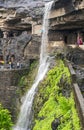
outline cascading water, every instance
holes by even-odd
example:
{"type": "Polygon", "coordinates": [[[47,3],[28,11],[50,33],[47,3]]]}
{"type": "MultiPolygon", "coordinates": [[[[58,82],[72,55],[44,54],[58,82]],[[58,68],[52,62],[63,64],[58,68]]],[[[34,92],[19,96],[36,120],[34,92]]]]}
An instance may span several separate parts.
{"type": "Polygon", "coordinates": [[[43,27],[42,31],[43,29],[42,38],[41,52],[40,55],[40,63],[37,76],[35,81],[33,85],[32,86],[32,87],[28,92],[25,97],[23,104],[22,104],[20,113],[16,126],[12,129],[15,130],[30,130],[29,127],[30,127],[31,119],[31,110],[34,97],[35,93],[36,93],[36,89],[39,83],[44,77],[48,69],[49,65],[50,64],[48,58],[49,60],[49,57],[47,52],[48,36],[48,31],[49,23],[48,19],[52,5],[53,2],[50,2],[46,4],[45,7],[45,11],[43,23],[43,27]]]}

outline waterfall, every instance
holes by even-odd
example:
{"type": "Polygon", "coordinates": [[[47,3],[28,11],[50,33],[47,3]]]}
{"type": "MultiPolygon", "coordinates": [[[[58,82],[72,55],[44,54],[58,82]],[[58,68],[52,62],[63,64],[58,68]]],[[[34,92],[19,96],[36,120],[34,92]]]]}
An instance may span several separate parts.
{"type": "Polygon", "coordinates": [[[48,69],[50,63],[49,62],[49,57],[47,51],[48,37],[48,33],[49,23],[48,19],[52,5],[53,2],[50,2],[45,5],[45,10],[43,22],[43,27],[42,31],[43,29],[42,38],[41,50],[40,57],[40,62],[37,76],[34,83],[31,88],[26,95],[23,103],[21,107],[21,108],[18,120],[15,127],[14,126],[13,130],[30,130],[29,127],[31,123],[31,113],[32,105],[35,93],[36,93],[36,89],[39,83],[44,77],[48,69]]]}

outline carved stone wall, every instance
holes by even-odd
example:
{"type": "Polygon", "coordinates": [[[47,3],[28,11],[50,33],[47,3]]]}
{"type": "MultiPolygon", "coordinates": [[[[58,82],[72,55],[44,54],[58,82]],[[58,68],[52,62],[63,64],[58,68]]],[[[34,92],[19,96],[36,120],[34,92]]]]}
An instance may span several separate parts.
{"type": "Polygon", "coordinates": [[[50,32],[49,37],[51,41],[53,38],[53,41],[59,41],[59,43],[61,39],[64,41],[65,45],[68,44],[74,44],[74,46],[77,42],[77,40],[78,34],[82,39],[84,43],[84,0],[66,0],[68,1],[58,0],[60,1],[55,1],[55,4],[54,2],[53,7],[51,11],[50,18],[50,32]]]}
{"type": "Polygon", "coordinates": [[[0,103],[2,103],[2,104],[5,108],[9,109],[11,113],[13,116],[13,120],[15,119],[17,112],[18,107],[20,100],[19,102],[20,97],[19,93],[18,93],[21,88],[18,86],[17,87],[18,82],[22,75],[23,76],[28,70],[29,69],[24,69],[22,70],[3,70],[5,71],[1,70],[0,71],[0,103]]]}
{"type": "Polygon", "coordinates": [[[40,50],[41,40],[41,36],[36,35],[32,35],[32,39],[29,43],[29,45],[28,43],[24,50],[24,57],[27,57],[29,59],[38,59],[40,55],[40,50]]]}

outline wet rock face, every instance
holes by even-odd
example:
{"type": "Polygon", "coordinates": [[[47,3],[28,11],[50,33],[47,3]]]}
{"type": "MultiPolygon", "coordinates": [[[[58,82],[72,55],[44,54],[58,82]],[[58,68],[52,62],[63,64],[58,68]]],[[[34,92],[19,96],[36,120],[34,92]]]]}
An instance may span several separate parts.
{"type": "Polygon", "coordinates": [[[84,50],[78,49],[80,48],[71,49],[69,48],[67,55],[66,54],[67,59],[77,65],[84,65],[84,50]]]}
{"type": "Polygon", "coordinates": [[[29,59],[38,59],[40,55],[40,51],[41,41],[41,37],[39,36],[34,36],[33,34],[31,42],[28,44],[27,45],[24,50],[24,56],[28,58],[29,59]]]}
{"type": "Polygon", "coordinates": [[[79,48],[77,48],[73,49],[69,48],[68,53],[66,56],[67,59],[71,62],[76,73],[77,82],[84,97],[84,50],[82,50],[79,48]]]}
{"type": "Polygon", "coordinates": [[[29,35],[25,32],[23,33],[19,36],[18,37],[6,38],[1,38],[0,43],[0,49],[1,47],[0,53],[2,53],[4,61],[5,61],[5,63],[4,67],[8,68],[7,67],[8,65],[12,55],[14,55],[14,62],[13,60],[14,68],[18,67],[17,66],[17,62],[21,63],[23,67],[27,67],[28,65],[28,59],[26,60],[27,59],[23,59],[24,55],[25,48],[31,39],[31,35],[29,35]],[[9,58],[6,57],[10,56],[9,57],[9,58]]]}
{"type": "Polygon", "coordinates": [[[26,34],[28,33],[24,31],[21,35],[10,38],[1,38],[0,41],[0,45],[1,51],[0,49],[0,54],[3,55],[3,60],[4,58],[5,63],[4,67],[7,68],[8,68],[10,59],[13,54],[14,56],[15,57],[13,62],[14,66],[14,68],[17,68],[17,63],[19,62],[21,64],[22,68],[26,68],[30,65],[29,64],[30,59],[38,59],[40,54],[40,50],[41,38],[40,36],[33,36],[35,35],[31,36],[30,34],[26,34]],[[10,56],[9,57],[9,58],[6,57],[10,56]]]}
{"type": "MultiPolygon", "coordinates": [[[[14,52],[15,48],[16,50],[16,55],[17,59],[22,59],[22,58],[26,49],[27,54],[25,54],[26,58],[31,53],[33,59],[40,56],[37,55],[39,55],[40,39],[39,41],[36,35],[37,40],[32,40],[28,47],[27,45],[29,42],[30,41],[33,30],[35,30],[33,26],[35,25],[39,25],[39,27],[42,23],[42,18],[44,11],[44,5],[46,1],[44,0],[43,1],[37,0],[18,0],[12,0],[14,1],[8,0],[4,0],[0,1],[0,31],[1,45],[2,53],[5,45],[5,50],[9,50],[8,49],[14,52]],[[23,33],[26,31],[27,34],[23,33]],[[35,43],[37,42],[38,44],[35,43]],[[3,43],[3,47],[2,45],[3,43]],[[27,46],[27,50],[26,48],[27,46]],[[28,53],[27,51],[28,49],[28,53]]],[[[40,29],[37,30],[40,32],[40,29]]],[[[8,53],[8,52],[9,51],[5,52],[8,53]]],[[[50,0],[46,0],[48,1],[50,0]]]]}

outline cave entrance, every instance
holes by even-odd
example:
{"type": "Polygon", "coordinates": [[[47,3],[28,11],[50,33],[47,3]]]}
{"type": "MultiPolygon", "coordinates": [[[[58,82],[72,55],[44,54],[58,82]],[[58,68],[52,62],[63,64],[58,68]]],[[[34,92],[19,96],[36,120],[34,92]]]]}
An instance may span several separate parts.
{"type": "Polygon", "coordinates": [[[15,60],[15,55],[13,53],[10,58],[11,62],[14,62],[15,60]]]}
{"type": "Polygon", "coordinates": [[[64,39],[65,44],[69,43],[67,42],[68,38],[68,36],[65,36],[64,39]]]}
{"type": "Polygon", "coordinates": [[[3,65],[4,64],[4,60],[3,55],[0,55],[0,65],[3,65]]]}
{"type": "Polygon", "coordinates": [[[0,55],[0,61],[3,60],[3,55],[0,55]]]}
{"type": "Polygon", "coordinates": [[[77,41],[77,32],[74,30],[65,30],[61,33],[63,33],[64,41],[65,44],[72,45],[70,44],[75,45],[77,41]]]}
{"type": "Polygon", "coordinates": [[[36,59],[30,59],[29,62],[30,60],[30,65],[36,61],[36,59]]]}
{"type": "Polygon", "coordinates": [[[83,43],[84,43],[84,31],[81,31],[81,35],[83,43]]]}
{"type": "Polygon", "coordinates": [[[3,38],[3,33],[0,29],[0,38],[3,38]]]}

